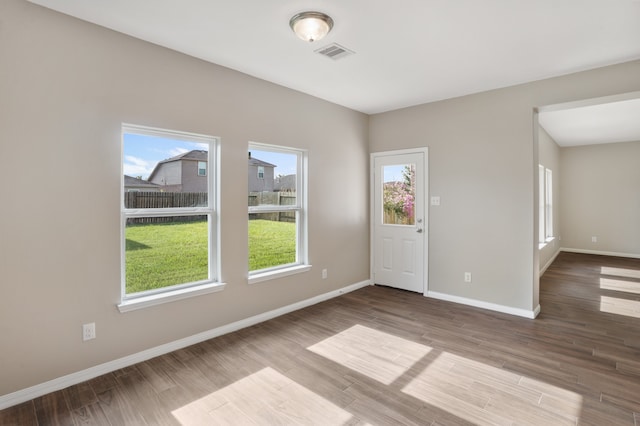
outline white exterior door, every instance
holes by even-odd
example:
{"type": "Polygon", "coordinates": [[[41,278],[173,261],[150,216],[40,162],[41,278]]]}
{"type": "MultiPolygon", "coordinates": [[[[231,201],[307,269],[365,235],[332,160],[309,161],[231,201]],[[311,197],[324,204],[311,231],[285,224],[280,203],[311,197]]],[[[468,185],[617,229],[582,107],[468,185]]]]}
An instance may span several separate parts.
{"type": "Polygon", "coordinates": [[[427,175],[428,153],[426,147],[418,150],[397,151],[372,154],[372,198],[373,206],[372,243],[372,269],[374,283],[426,294],[427,288],[427,211],[425,207],[427,196],[427,175]]]}

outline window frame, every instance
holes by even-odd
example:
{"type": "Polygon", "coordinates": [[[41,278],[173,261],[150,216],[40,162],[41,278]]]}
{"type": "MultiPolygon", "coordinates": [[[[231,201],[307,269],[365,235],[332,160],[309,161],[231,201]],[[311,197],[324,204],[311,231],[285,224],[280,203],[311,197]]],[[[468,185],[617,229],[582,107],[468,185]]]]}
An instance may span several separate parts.
{"type": "Polygon", "coordinates": [[[198,161],[197,164],[197,176],[200,176],[205,177],[209,174],[207,172],[208,166],[208,160],[207,162],[203,161],[198,161]],[[204,164],[204,168],[202,169],[201,169],[200,165],[203,164],[204,164]],[[204,171],[204,173],[200,173],[201,170],[205,170],[204,171]]]}
{"type": "Polygon", "coordinates": [[[538,198],[538,231],[539,247],[541,248],[554,239],[553,230],[553,185],[552,170],[539,163],[538,170],[538,187],[539,191],[538,198]]]}
{"type": "MultiPolygon", "coordinates": [[[[249,142],[248,151],[253,153],[255,151],[265,151],[277,153],[296,155],[296,205],[264,206],[248,206],[248,215],[254,213],[296,212],[296,261],[292,263],[252,271],[248,271],[248,283],[252,284],[308,271],[313,267],[309,262],[308,251],[308,207],[307,203],[308,197],[308,151],[303,149],[253,142],[249,142]]],[[[247,215],[247,226],[249,220],[247,215]]]]}
{"type": "Polygon", "coordinates": [[[545,170],[545,241],[550,239],[554,237],[553,232],[553,183],[552,170],[547,168],[545,170]]]}
{"type": "Polygon", "coordinates": [[[214,136],[123,123],[121,127],[121,168],[120,205],[121,227],[120,233],[121,245],[120,251],[121,259],[120,284],[121,288],[121,302],[117,305],[120,312],[126,312],[186,298],[223,290],[225,285],[220,278],[220,225],[218,216],[219,194],[219,138],[214,136]],[[125,208],[124,199],[124,144],[125,134],[134,134],[168,139],[194,143],[205,143],[209,146],[207,164],[210,172],[212,165],[214,172],[206,173],[208,194],[206,207],[139,208],[137,209],[125,208]],[[162,288],[135,293],[127,294],[126,289],[126,224],[128,218],[155,217],[166,217],[168,216],[207,216],[208,226],[208,278],[200,281],[178,284],[162,288]]]}
{"type": "Polygon", "coordinates": [[[257,166],[257,179],[264,179],[265,174],[264,167],[265,166],[257,166]]]}

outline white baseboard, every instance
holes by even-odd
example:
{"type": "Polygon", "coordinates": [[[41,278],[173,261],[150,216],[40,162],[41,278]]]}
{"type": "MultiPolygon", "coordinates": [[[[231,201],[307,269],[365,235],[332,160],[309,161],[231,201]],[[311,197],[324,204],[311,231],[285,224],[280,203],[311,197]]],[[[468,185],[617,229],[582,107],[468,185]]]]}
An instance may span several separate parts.
{"type": "Polygon", "coordinates": [[[437,292],[429,291],[426,296],[437,299],[471,306],[494,311],[531,319],[535,319],[540,312],[540,304],[534,310],[530,311],[523,309],[515,308],[503,305],[496,304],[463,297],[446,294],[437,292]]]}
{"type": "Polygon", "coordinates": [[[372,284],[370,280],[366,280],[267,312],[260,314],[181,339],[171,342],[111,361],[21,390],[8,394],[0,396],[0,410],[25,402],[49,393],[54,392],[116,370],[186,347],[266,321],[273,318],[316,304],[372,284]]]}
{"type": "Polygon", "coordinates": [[[583,249],[567,248],[562,247],[559,251],[567,252],[583,254],[588,254],[608,256],[622,257],[631,258],[640,258],[640,254],[627,253],[613,252],[606,251],[590,250],[583,249]]]}
{"type": "Polygon", "coordinates": [[[560,248],[559,250],[557,250],[546,264],[541,268],[539,272],[539,276],[542,276],[544,273],[557,257],[559,254],[561,250],[560,248]]]}

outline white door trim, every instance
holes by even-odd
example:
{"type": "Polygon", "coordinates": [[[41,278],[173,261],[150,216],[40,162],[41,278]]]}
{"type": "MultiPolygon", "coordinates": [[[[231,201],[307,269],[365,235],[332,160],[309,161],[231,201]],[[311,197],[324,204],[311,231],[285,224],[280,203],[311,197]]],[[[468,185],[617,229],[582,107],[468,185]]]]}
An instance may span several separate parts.
{"type": "Polygon", "coordinates": [[[375,210],[375,179],[374,175],[375,169],[375,159],[381,157],[405,154],[413,154],[420,153],[424,155],[424,173],[422,174],[424,178],[423,186],[424,190],[423,198],[424,224],[424,228],[427,234],[424,239],[423,256],[424,265],[423,288],[423,295],[426,297],[428,293],[429,262],[428,243],[430,233],[429,228],[429,166],[428,147],[421,147],[419,148],[405,149],[371,153],[370,156],[370,249],[370,282],[374,285],[375,251],[375,210]]]}

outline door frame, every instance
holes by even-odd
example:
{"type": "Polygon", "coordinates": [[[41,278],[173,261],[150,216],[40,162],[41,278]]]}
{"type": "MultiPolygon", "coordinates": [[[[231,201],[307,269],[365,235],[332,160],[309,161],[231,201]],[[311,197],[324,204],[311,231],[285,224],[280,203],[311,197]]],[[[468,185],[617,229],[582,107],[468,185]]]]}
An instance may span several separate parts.
{"type": "Polygon", "coordinates": [[[423,194],[424,229],[426,234],[423,240],[423,294],[426,298],[428,294],[429,272],[429,251],[428,253],[430,231],[429,233],[429,164],[428,147],[413,148],[370,153],[370,177],[369,179],[370,193],[370,283],[374,286],[375,254],[375,159],[381,157],[408,154],[424,154],[424,160],[423,187],[424,189],[423,194]]]}

